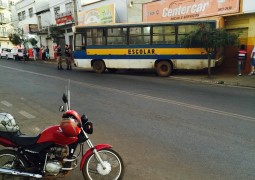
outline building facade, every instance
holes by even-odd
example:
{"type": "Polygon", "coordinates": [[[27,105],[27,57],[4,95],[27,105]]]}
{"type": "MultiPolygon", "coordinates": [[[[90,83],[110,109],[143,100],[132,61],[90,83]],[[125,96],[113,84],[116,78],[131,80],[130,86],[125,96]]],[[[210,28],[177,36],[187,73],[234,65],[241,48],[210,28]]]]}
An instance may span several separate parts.
{"type": "MultiPolygon", "coordinates": [[[[240,34],[240,39],[242,44],[246,45],[248,53],[249,55],[255,43],[255,30],[254,26],[255,22],[255,0],[197,0],[195,1],[185,0],[180,1],[172,0],[88,0],[22,0],[15,4],[15,10],[12,15],[15,29],[23,29],[27,36],[34,36],[38,41],[38,46],[46,46],[50,47],[51,57],[53,57],[53,49],[56,44],[50,36],[50,27],[58,27],[58,32],[63,35],[61,38],[61,43],[72,45],[73,37],[72,27],[75,25],[79,25],[83,26],[89,24],[120,23],[124,23],[150,21],[166,21],[177,20],[182,18],[191,19],[217,17],[223,17],[225,22],[224,26],[228,31],[238,33],[240,34]],[[33,26],[35,30],[31,31],[31,26],[33,26]]],[[[236,62],[234,58],[233,49],[229,48],[226,48],[225,53],[225,59],[223,65],[226,69],[234,70],[236,67],[236,62]]],[[[245,68],[245,71],[249,72],[249,62],[250,58],[248,58],[245,68]]],[[[0,35],[3,34],[4,31],[0,31],[0,35]]]]}
{"type": "Polygon", "coordinates": [[[11,16],[11,9],[13,2],[13,1],[4,0],[0,0],[0,47],[7,48],[11,48],[13,46],[11,42],[9,41],[8,34],[12,31],[11,16]]]}

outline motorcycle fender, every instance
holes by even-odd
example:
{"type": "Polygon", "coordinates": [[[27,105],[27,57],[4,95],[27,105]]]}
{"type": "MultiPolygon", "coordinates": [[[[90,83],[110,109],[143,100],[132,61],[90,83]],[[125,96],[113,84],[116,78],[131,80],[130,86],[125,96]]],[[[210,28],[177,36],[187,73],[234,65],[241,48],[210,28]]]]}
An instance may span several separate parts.
{"type": "MultiPolygon", "coordinates": [[[[82,170],[86,159],[91,155],[93,154],[93,150],[91,147],[83,156],[80,163],[80,170],[82,170]]],[[[95,148],[95,149],[99,150],[104,149],[108,149],[112,148],[112,146],[108,144],[98,144],[100,145],[96,145],[95,148]]]]}
{"type": "Polygon", "coordinates": [[[0,144],[6,147],[16,147],[16,145],[10,141],[4,138],[0,137],[0,144]]]}

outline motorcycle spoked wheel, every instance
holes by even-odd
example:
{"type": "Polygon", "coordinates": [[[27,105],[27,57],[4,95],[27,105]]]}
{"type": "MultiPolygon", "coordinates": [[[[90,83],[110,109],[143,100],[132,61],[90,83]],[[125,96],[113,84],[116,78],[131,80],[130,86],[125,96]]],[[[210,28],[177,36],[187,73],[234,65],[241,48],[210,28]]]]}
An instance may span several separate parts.
{"type": "Polygon", "coordinates": [[[121,180],[124,174],[124,165],[122,159],[118,153],[111,149],[101,149],[103,150],[98,150],[98,152],[104,163],[106,167],[105,171],[101,165],[96,158],[94,154],[90,155],[86,160],[84,166],[82,170],[83,176],[85,180],[95,180],[99,179],[106,180],[121,180]]]}
{"type": "MultiPolygon", "coordinates": [[[[28,163],[27,162],[23,157],[19,156],[19,160],[17,161],[16,159],[16,163],[15,163],[13,168],[12,165],[12,164],[17,155],[17,152],[13,150],[6,149],[4,150],[0,150],[0,167],[2,168],[11,169],[15,169],[19,171],[21,171],[27,168],[28,167],[28,163]]],[[[30,178],[26,177],[14,176],[12,175],[0,174],[0,179],[3,180],[27,180],[30,178]]]]}

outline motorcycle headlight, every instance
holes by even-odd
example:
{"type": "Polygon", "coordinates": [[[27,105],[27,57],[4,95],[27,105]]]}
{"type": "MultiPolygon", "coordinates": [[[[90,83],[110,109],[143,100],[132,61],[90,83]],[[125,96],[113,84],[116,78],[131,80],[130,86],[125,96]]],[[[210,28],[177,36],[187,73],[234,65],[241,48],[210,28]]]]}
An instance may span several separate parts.
{"type": "Polygon", "coordinates": [[[91,134],[93,133],[93,126],[92,122],[86,122],[83,126],[83,128],[86,133],[91,134]]]}

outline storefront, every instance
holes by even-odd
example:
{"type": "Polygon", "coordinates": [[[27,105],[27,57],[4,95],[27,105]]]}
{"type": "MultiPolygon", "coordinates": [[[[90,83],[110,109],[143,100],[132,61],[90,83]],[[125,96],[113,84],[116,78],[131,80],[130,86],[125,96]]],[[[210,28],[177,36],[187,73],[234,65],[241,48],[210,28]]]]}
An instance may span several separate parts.
{"type": "MultiPolygon", "coordinates": [[[[224,19],[224,28],[231,32],[239,34],[240,43],[246,45],[248,53],[248,57],[245,65],[244,72],[247,73],[250,71],[250,54],[253,47],[255,43],[255,30],[254,26],[255,22],[255,1],[249,0],[197,0],[193,1],[187,0],[180,1],[172,0],[165,1],[161,1],[149,3],[143,5],[143,21],[167,21],[189,19],[208,18],[218,16],[222,16],[224,19]]],[[[225,49],[225,56],[224,61],[221,67],[225,69],[224,70],[233,72],[237,71],[237,63],[235,57],[235,52],[237,52],[238,48],[229,47],[225,49]]]]}

